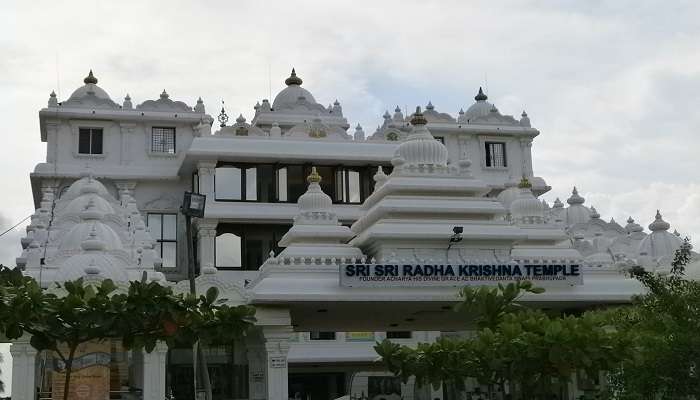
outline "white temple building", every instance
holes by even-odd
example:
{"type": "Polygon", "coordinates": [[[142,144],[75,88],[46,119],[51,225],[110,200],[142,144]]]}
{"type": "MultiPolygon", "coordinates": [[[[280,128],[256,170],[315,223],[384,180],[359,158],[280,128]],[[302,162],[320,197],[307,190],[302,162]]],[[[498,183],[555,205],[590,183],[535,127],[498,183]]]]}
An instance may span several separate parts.
{"type": "MultiPolygon", "coordinates": [[[[410,115],[386,112],[378,129],[368,136],[359,124],[352,129],[338,100],[323,107],[304,86],[294,69],[276,98],[257,102],[250,123],[241,115],[231,125],[223,108],[215,121],[199,98],[194,106],[171,99],[167,92],[136,105],[127,93],[120,105],[101,87],[92,72],[67,100],[60,101],[52,91],[47,106],[39,112],[42,142],[47,144],[47,158],[30,175],[36,208],[16,264],[44,285],[73,279],[111,279],[123,286],[143,276],[187,291],[187,239],[180,207],[185,190],[206,194],[205,218],[196,219],[194,241],[198,292],[216,285],[231,304],[251,304],[257,308],[257,327],[244,342],[207,350],[215,400],[244,399],[292,399],[331,400],[345,395],[373,399],[455,399],[450,387],[437,390],[401,383],[381,369],[372,345],[385,338],[409,345],[463,332],[465,320],[450,311],[460,285],[478,285],[521,278],[534,279],[547,292],[526,299],[531,305],[565,311],[629,302],[642,288],[624,273],[633,265],[664,271],[683,242],[661,215],[637,217],[650,222],[648,232],[630,216],[625,225],[603,220],[574,187],[570,198],[550,205],[537,197],[551,190],[544,178],[534,175],[531,148],[539,134],[524,111],[519,119],[501,113],[482,90],[455,116],[438,111],[432,103],[410,115]]],[[[192,365],[188,350],[160,346],[151,354],[134,354],[113,343],[100,351],[107,354],[105,382],[87,381],[86,387],[106,385],[113,398],[134,399],[192,398],[192,365]]],[[[13,399],[50,399],[55,391],[51,355],[37,354],[24,339],[13,343],[13,399]]],[[[696,277],[700,269],[696,256],[688,274],[696,277]]],[[[587,389],[573,382],[571,397],[587,389]]]]}

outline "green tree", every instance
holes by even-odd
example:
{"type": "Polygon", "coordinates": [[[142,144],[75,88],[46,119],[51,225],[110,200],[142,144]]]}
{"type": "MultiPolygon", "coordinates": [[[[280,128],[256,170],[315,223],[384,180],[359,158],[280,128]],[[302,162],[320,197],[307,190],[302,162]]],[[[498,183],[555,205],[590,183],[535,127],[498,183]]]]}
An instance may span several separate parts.
{"type": "Polygon", "coordinates": [[[549,315],[539,310],[528,309],[518,302],[525,293],[542,293],[543,289],[533,287],[530,282],[518,282],[494,287],[466,287],[461,290],[462,301],[457,308],[468,316],[464,329],[473,329],[467,336],[458,338],[441,338],[433,343],[421,343],[415,349],[386,341],[376,344],[375,349],[388,369],[405,380],[414,375],[418,384],[431,384],[436,387],[446,382],[462,389],[466,381],[473,380],[488,388],[489,398],[493,398],[497,387],[502,392],[508,391],[514,399],[550,399],[579,370],[595,376],[601,371],[612,369],[622,360],[629,356],[629,338],[609,325],[606,315],[600,312],[587,312],[580,316],[549,315]]]}
{"type": "Polygon", "coordinates": [[[254,323],[254,308],[246,306],[229,307],[219,300],[216,289],[209,290],[206,295],[196,297],[192,295],[174,294],[171,289],[155,282],[137,281],[131,282],[126,293],[118,291],[112,280],[104,280],[98,284],[86,283],[81,279],[65,283],[59,287],[61,295],[43,290],[32,278],[23,276],[19,270],[0,267],[0,327],[9,340],[16,339],[26,333],[31,335],[31,345],[40,351],[51,350],[64,363],[66,368],[64,399],[68,397],[73,362],[76,350],[81,344],[96,341],[116,339],[121,341],[126,348],[151,352],[160,340],[172,345],[179,343],[193,343],[201,338],[209,339],[216,334],[221,334],[224,339],[239,338],[254,323]]]}
{"type": "Polygon", "coordinates": [[[646,289],[646,293],[635,298],[632,307],[622,310],[614,317],[619,329],[637,332],[634,345],[639,353],[636,357],[625,362],[611,374],[611,387],[615,395],[621,399],[683,399],[700,397],[700,329],[700,282],[685,279],[685,268],[691,258],[691,245],[687,237],[676,253],[669,273],[665,275],[647,271],[641,268],[634,269],[631,274],[638,279],[646,289]]]}

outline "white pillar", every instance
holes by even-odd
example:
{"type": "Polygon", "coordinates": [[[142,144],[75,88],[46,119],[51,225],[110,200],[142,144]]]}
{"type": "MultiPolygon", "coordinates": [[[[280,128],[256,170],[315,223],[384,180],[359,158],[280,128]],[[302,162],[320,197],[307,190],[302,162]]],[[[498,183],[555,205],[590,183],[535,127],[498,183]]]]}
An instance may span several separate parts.
{"type": "Polygon", "coordinates": [[[289,341],[292,331],[291,327],[263,327],[263,335],[265,340],[264,347],[266,355],[266,369],[267,399],[272,400],[288,400],[288,368],[287,357],[289,350],[289,341]]]}
{"type": "Polygon", "coordinates": [[[166,391],[166,364],[168,347],[165,343],[159,342],[151,353],[144,352],[143,357],[143,400],[161,400],[165,399],[166,391]]]}
{"type": "Polygon", "coordinates": [[[249,370],[249,399],[254,400],[288,400],[288,372],[287,357],[289,350],[289,340],[293,330],[288,326],[265,326],[260,329],[260,334],[249,335],[246,341],[246,345],[249,370]]]}
{"type": "Polygon", "coordinates": [[[22,337],[10,345],[10,352],[12,356],[12,399],[33,400],[36,396],[36,371],[37,351],[29,343],[29,337],[22,337]]]}
{"type": "Polygon", "coordinates": [[[215,250],[216,228],[218,224],[218,220],[204,219],[196,219],[197,239],[197,243],[198,247],[197,252],[200,267],[200,271],[205,271],[206,268],[215,268],[215,250]]]}
{"type": "Polygon", "coordinates": [[[214,179],[215,175],[216,161],[201,161],[197,163],[197,170],[199,181],[198,187],[199,189],[199,193],[207,195],[207,203],[215,201],[215,192],[214,179]]]}

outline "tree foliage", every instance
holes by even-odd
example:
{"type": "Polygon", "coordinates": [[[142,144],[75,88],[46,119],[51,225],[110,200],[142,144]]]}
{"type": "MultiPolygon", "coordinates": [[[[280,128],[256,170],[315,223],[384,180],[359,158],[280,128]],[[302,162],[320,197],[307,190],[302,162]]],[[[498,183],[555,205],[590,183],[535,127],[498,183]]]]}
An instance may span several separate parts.
{"type": "Polygon", "coordinates": [[[700,398],[700,320],[700,282],[685,279],[685,267],[691,258],[691,245],[687,237],[681,247],[676,253],[669,274],[663,275],[636,268],[632,273],[647,290],[647,294],[636,297],[633,306],[618,313],[616,320],[619,329],[636,332],[635,347],[638,353],[637,357],[629,360],[611,374],[612,389],[617,397],[623,399],[643,399],[652,398],[675,399],[700,398]]]}
{"type": "Polygon", "coordinates": [[[10,269],[0,266],[0,331],[10,340],[19,338],[26,333],[31,336],[30,344],[39,351],[48,350],[54,352],[66,366],[66,383],[63,398],[67,398],[73,359],[79,345],[94,341],[117,339],[128,349],[151,352],[159,341],[172,345],[176,343],[191,345],[197,341],[212,343],[216,340],[231,341],[242,336],[254,322],[254,308],[247,306],[228,306],[218,299],[218,292],[214,287],[201,296],[174,294],[171,288],[155,282],[137,281],[131,282],[126,292],[119,291],[111,280],[104,280],[98,283],[85,283],[82,279],[66,282],[55,291],[44,291],[35,280],[25,276],[17,269],[10,269]]]}
{"type": "Polygon", "coordinates": [[[438,386],[443,383],[451,383],[460,389],[469,379],[489,388],[489,394],[496,388],[509,392],[513,399],[548,399],[557,392],[561,384],[568,382],[576,371],[585,371],[591,376],[596,376],[601,371],[609,370],[631,355],[628,350],[631,338],[610,326],[605,313],[589,312],[579,316],[548,315],[542,311],[525,308],[518,301],[524,293],[542,293],[543,289],[533,287],[530,282],[517,282],[495,287],[465,287],[460,292],[462,299],[458,309],[466,312],[477,328],[467,336],[456,338],[441,338],[433,343],[421,343],[415,348],[399,345],[386,340],[374,346],[387,368],[405,380],[414,375],[418,383],[438,386]]]}

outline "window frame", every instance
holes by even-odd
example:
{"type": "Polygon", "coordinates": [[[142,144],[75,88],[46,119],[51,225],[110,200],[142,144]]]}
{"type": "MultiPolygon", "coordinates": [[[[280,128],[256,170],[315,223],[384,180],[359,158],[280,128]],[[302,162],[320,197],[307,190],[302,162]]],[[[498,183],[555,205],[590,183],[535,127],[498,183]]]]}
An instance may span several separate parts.
{"type": "Polygon", "coordinates": [[[149,152],[150,154],[154,155],[173,156],[177,155],[177,128],[174,126],[151,126],[151,130],[149,152]],[[154,149],[154,138],[156,133],[155,130],[163,130],[160,134],[166,133],[165,130],[171,130],[172,136],[172,152],[168,151],[160,151],[154,149]]]}
{"type": "Polygon", "coordinates": [[[482,167],[486,169],[493,170],[508,170],[508,143],[506,140],[502,140],[491,138],[482,138],[481,142],[483,151],[482,163],[482,167]],[[503,165],[489,165],[490,161],[489,154],[489,145],[502,145],[503,155],[503,165]]]}
{"type": "Polygon", "coordinates": [[[104,136],[104,127],[82,126],[78,126],[77,149],[77,154],[80,156],[85,156],[89,157],[96,156],[105,156],[104,136]],[[89,141],[88,145],[89,149],[89,153],[81,152],[81,138],[84,132],[89,135],[89,141]],[[100,153],[93,152],[94,143],[97,142],[93,140],[96,133],[99,133],[100,137],[100,153]]]}
{"type": "Polygon", "coordinates": [[[268,243],[271,250],[278,254],[284,249],[279,246],[279,242],[292,226],[291,224],[264,224],[246,223],[242,224],[232,223],[219,223],[216,232],[216,236],[214,239],[214,263],[216,268],[220,270],[245,271],[258,271],[261,265],[264,263],[268,256],[263,246],[263,251],[260,255],[261,261],[259,265],[251,266],[248,265],[249,251],[248,241],[258,240],[261,232],[271,232],[270,237],[264,238],[268,243]],[[241,242],[241,267],[221,266],[216,265],[217,253],[216,238],[227,233],[231,233],[239,237],[241,242]]]}
{"type": "MultiPolygon", "coordinates": [[[[175,243],[175,263],[172,267],[163,265],[161,267],[162,270],[169,271],[177,271],[177,265],[178,243],[177,239],[178,231],[178,227],[177,220],[178,214],[170,212],[147,212],[146,221],[150,231],[151,227],[149,223],[151,215],[158,215],[160,218],[160,232],[157,238],[153,237],[156,243],[157,247],[159,243],[160,251],[158,255],[163,261],[163,247],[162,243],[175,243]],[[163,239],[164,225],[164,215],[171,215],[175,217],[175,226],[174,239],[163,239]]],[[[152,237],[154,232],[151,232],[152,237]]]]}

